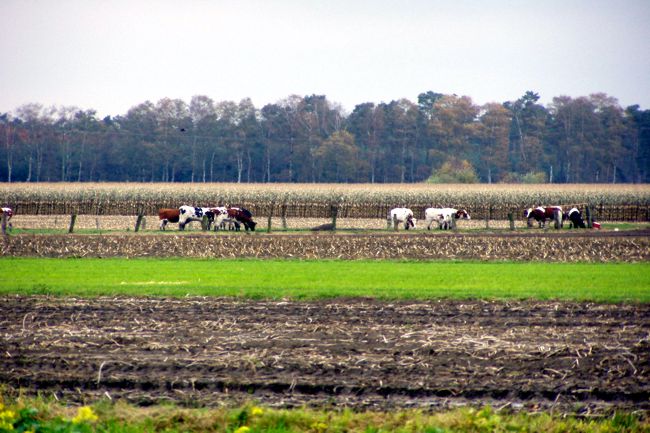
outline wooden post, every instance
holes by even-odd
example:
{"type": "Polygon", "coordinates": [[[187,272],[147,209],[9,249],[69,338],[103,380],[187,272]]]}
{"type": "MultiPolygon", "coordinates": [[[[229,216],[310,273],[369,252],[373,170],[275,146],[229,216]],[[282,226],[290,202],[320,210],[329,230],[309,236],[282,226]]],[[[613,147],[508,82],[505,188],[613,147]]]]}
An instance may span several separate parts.
{"type": "Polygon", "coordinates": [[[139,231],[142,224],[143,219],[143,215],[139,214],[137,217],[136,223],[134,231],[137,232],[139,231]]]}
{"type": "Polygon", "coordinates": [[[6,236],[7,232],[6,233],[7,219],[7,214],[3,212],[2,211],[1,225],[0,223],[2,235],[5,236],[6,236]]]}
{"type": "Polygon", "coordinates": [[[267,222],[267,233],[270,233],[272,230],[272,218],[275,206],[275,202],[271,202],[268,213],[267,222]]]}
{"type": "Polygon", "coordinates": [[[209,218],[207,215],[203,215],[202,219],[201,220],[201,225],[202,231],[208,231],[210,227],[210,223],[209,218]]]}
{"type": "Polygon", "coordinates": [[[74,227],[76,221],[77,215],[72,213],[71,218],[68,233],[73,233],[74,227]]]}
{"type": "Polygon", "coordinates": [[[456,230],[456,220],[455,215],[451,215],[450,224],[450,226],[451,230],[456,230]]]}
{"type": "Polygon", "coordinates": [[[338,206],[336,205],[331,205],[331,209],[332,221],[333,230],[336,230],[336,226],[338,213],[338,206]]]}
{"type": "Polygon", "coordinates": [[[488,229],[489,229],[489,221],[491,214],[491,208],[489,208],[487,214],[486,212],[485,223],[485,228],[488,229]]]}
{"type": "Polygon", "coordinates": [[[586,206],[585,211],[587,222],[587,228],[592,229],[593,227],[593,219],[591,213],[590,207],[588,206],[586,206]]]}
{"type": "Polygon", "coordinates": [[[392,224],[393,222],[393,227],[394,231],[398,231],[398,223],[397,216],[395,215],[393,215],[392,224]]]}
{"type": "Polygon", "coordinates": [[[515,230],[515,225],[514,216],[513,212],[509,212],[508,214],[508,218],[510,225],[510,230],[515,230]]]}
{"type": "Polygon", "coordinates": [[[285,203],[282,205],[281,212],[282,229],[286,231],[288,229],[287,224],[286,216],[287,210],[287,204],[285,203]]]}

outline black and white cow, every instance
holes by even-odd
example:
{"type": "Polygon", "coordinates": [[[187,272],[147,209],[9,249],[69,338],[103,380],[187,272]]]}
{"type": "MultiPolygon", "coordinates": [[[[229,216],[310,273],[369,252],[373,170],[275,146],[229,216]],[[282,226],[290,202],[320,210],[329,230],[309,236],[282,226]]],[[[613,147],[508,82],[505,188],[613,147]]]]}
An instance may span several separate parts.
{"type": "Polygon", "coordinates": [[[565,214],[563,219],[571,221],[570,222],[569,228],[586,228],[586,225],[582,217],[581,213],[578,209],[574,207],[565,214]]]}
{"type": "Polygon", "coordinates": [[[184,205],[179,208],[179,230],[184,230],[187,224],[192,221],[197,221],[201,222],[204,215],[208,217],[208,223],[211,224],[214,222],[215,213],[213,209],[209,208],[195,207],[184,205]]]}

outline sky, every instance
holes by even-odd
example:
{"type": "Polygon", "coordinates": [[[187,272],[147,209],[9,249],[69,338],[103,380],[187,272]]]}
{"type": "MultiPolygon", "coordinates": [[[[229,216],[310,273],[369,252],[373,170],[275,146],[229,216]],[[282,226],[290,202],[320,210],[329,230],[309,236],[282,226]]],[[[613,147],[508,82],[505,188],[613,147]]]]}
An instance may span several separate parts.
{"type": "Polygon", "coordinates": [[[322,94],[349,113],[361,102],[379,103],[404,98],[417,102],[417,95],[427,91],[470,96],[476,104],[515,100],[529,90],[539,93],[543,105],[560,95],[576,97],[603,92],[618,99],[622,107],[638,103],[642,109],[650,109],[650,0],[231,0],[0,0],[0,112],[11,112],[26,103],[94,109],[101,116],[126,114],[130,108],[147,100],[154,102],[166,97],[190,101],[194,95],[206,95],[216,101],[251,99],[257,108],[295,95],[322,94]]]}

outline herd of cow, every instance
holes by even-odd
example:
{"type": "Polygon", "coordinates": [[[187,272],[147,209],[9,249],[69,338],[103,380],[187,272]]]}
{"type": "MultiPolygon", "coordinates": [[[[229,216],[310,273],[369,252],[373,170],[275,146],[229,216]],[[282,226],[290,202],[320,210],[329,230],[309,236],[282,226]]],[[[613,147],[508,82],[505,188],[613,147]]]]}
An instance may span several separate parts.
{"type": "MultiPolygon", "coordinates": [[[[184,230],[185,226],[192,221],[207,222],[207,229],[214,227],[215,231],[221,229],[239,230],[242,224],[246,230],[255,231],[256,224],[253,220],[251,212],[244,208],[234,207],[195,207],[184,205],[177,209],[159,209],[160,229],[165,230],[168,223],[179,223],[179,230],[184,230]]],[[[525,210],[523,216],[527,219],[528,227],[533,227],[535,220],[540,228],[544,228],[547,220],[558,221],[561,228],[564,221],[569,221],[570,227],[581,228],[587,227],[580,211],[575,207],[564,213],[560,206],[533,207],[525,210]]],[[[470,219],[469,213],[463,209],[459,210],[451,208],[427,208],[423,214],[428,231],[435,221],[440,229],[449,229],[455,227],[455,221],[459,219],[470,219]]],[[[400,224],[406,229],[416,228],[416,220],[411,209],[407,208],[394,208],[388,214],[387,218],[388,226],[396,229],[400,224]]],[[[0,214],[7,224],[13,215],[12,208],[2,206],[0,214]]],[[[599,223],[592,223],[595,228],[600,228],[599,223]]]]}
{"type": "MultiPolygon", "coordinates": [[[[528,227],[533,227],[535,220],[540,228],[544,228],[547,220],[557,220],[560,228],[565,221],[569,221],[570,227],[581,228],[587,228],[579,208],[574,207],[564,214],[560,206],[553,206],[543,207],[539,207],[526,209],[523,216],[527,219],[527,223],[528,227]]],[[[463,209],[459,210],[452,208],[426,208],[424,214],[425,224],[429,231],[435,221],[438,225],[439,229],[449,229],[455,227],[455,221],[459,219],[471,219],[469,213],[463,209]]],[[[403,224],[405,229],[416,228],[416,220],[411,209],[407,208],[394,208],[388,213],[387,220],[388,226],[394,229],[403,224]]],[[[595,222],[595,227],[600,227],[595,222]]]]}
{"type": "Polygon", "coordinates": [[[241,226],[244,225],[245,230],[255,231],[256,224],[252,219],[252,213],[246,209],[237,207],[195,207],[184,205],[177,209],[159,209],[160,229],[164,231],[169,222],[179,224],[179,230],[184,230],[186,225],[193,221],[203,222],[205,218],[208,231],[212,226],[216,230],[228,228],[239,231],[241,226]]]}

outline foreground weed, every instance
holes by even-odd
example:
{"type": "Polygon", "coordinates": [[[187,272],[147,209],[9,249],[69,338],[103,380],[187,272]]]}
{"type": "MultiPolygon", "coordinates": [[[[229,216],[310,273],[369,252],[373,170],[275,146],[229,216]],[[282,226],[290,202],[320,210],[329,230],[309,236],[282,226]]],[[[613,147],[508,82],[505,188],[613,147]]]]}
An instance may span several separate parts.
{"type": "Polygon", "coordinates": [[[594,419],[583,419],[547,414],[510,413],[497,411],[488,406],[479,409],[467,408],[431,413],[419,410],[409,410],[390,412],[356,412],[351,410],[271,409],[249,404],[237,408],[201,409],[189,409],[168,405],[143,408],[132,406],[125,403],[100,402],[93,406],[83,406],[75,410],[53,401],[48,403],[37,399],[21,398],[5,406],[0,395],[0,433],[79,433],[102,432],[138,433],[151,432],[280,433],[306,432],[311,433],[458,433],[462,432],[479,433],[489,432],[608,433],[635,433],[650,432],[650,422],[643,416],[631,413],[617,413],[611,416],[594,419]]]}

